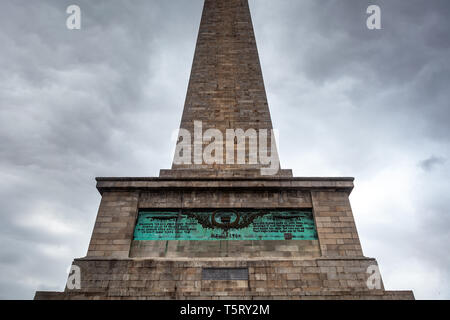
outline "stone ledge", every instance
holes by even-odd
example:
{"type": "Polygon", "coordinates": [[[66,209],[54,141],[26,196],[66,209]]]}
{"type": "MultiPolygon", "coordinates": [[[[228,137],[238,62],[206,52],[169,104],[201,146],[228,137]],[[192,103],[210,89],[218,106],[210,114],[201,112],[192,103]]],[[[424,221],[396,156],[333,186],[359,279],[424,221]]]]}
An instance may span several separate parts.
{"type": "Polygon", "coordinates": [[[129,192],[146,190],[165,189],[246,189],[277,189],[306,190],[310,191],[319,190],[334,190],[343,191],[350,194],[354,186],[353,182],[355,178],[347,177],[296,177],[292,178],[278,177],[254,178],[256,179],[230,177],[226,178],[222,177],[206,178],[173,178],[145,177],[138,178],[126,177],[96,177],[97,188],[101,194],[106,191],[125,191],[129,192]]]}
{"type": "Polygon", "coordinates": [[[169,177],[95,177],[96,181],[100,182],[105,181],[114,181],[131,182],[140,181],[138,182],[147,181],[256,181],[274,181],[272,180],[281,181],[337,181],[352,182],[356,179],[353,177],[289,177],[269,176],[264,177],[258,177],[257,179],[245,177],[187,177],[183,178],[169,177]]]}
{"type": "Polygon", "coordinates": [[[231,293],[225,296],[220,296],[213,292],[191,293],[183,293],[179,292],[171,294],[161,293],[148,294],[145,296],[135,296],[131,293],[125,295],[115,294],[105,294],[105,292],[51,292],[37,291],[33,300],[70,300],[74,299],[85,300],[99,300],[124,299],[171,300],[197,299],[202,300],[220,299],[223,300],[295,300],[299,299],[324,300],[332,300],[336,299],[343,300],[364,300],[368,299],[385,300],[415,300],[413,292],[409,290],[399,291],[382,291],[378,292],[370,291],[359,291],[343,290],[334,292],[315,292],[301,293],[293,292],[284,295],[280,294],[269,294],[265,292],[259,293],[255,292],[248,294],[231,293]]]}
{"type": "Polygon", "coordinates": [[[376,261],[376,258],[364,257],[337,257],[333,258],[327,257],[294,257],[290,258],[278,257],[264,257],[246,258],[228,257],[206,258],[199,258],[171,257],[167,258],[163,257],[141,258],[118,258],[96,257],[87,257],[77,258],[73,261],[121,261],[134,262],[132,261],[140,262],[144,261],[167,262],[233,262],[231,261],[247,262],[262,261],[266,262],[275,261],[279,262],[288,261],[344,261],[365,260],[376,261]]]}
{"type": "MultiPolygon", "coordinates": [[[[180,168],[174,169],[160,169],[160,177],[163,178],[227,178],[263,178],[267,176],[261,176],[261,168],[257,169],[239,169],[235,168],[225,169],[214,169],[206,167],[199,169],[180,168]]],[[[280,169],[276,174],[271,177],[276,178],[281,178],[279,177],[289,178],[293,177],[292,169],[280,169]]]]}

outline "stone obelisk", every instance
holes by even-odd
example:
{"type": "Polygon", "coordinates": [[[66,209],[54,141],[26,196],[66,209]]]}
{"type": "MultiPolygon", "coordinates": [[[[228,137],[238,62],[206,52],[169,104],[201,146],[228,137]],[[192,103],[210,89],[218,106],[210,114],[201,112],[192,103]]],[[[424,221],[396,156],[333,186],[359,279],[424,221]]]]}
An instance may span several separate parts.
{"type": "MultiPolygon", "coordinates": [[[[224,133],[229,129],[254,130],[258,133],[261,129],[272,130],[272,124],[264,84],[248,2],[237,0],[224,1],[206,0],[204,7],[184,109],[180,127],[194,133],[194,121],[200,121],[204,130],[212,128],[217,129],[224,133]]],[[[172,169],[203,169],[190,174],[200,175],[210,174],[223,175],[236,175],[240,172],[247,175],[254,171],[248,169],[261,167],[261,163],[250,165],[246,155],[246,164],[227,163],[223,153],[223,164],[206,165],[194,163],[194,158],[189,164],[183,165],[174,164],[172,169]]],[[[189,174],[185,171],[177,171],[178,174],[189,174]]],[[[271,141],[268,141],[268,150],[271,146],[271,141]]]]}
{"type": "MultiPolygon", "coordinates": [[[[349,200],[354,178],[295,178],[291,171],[278,169],[270,174],[261,174],[268,164],[253,161],[250,145],[252,131],[258,133],[256,148],[259,160],[263,140],[259,133],[273,130],[249,8],[247,0],[205,0],[203,12],[174,161],[171,169],[162,170],[158,178],[97,178],[97,188],[102,198],[86,257],[75,259],[65,292],[36,292],[36,299],[290,299],[414,299],[412,291],[385,291],[376,260],[363,255],[349,200]],[[212,162],[202,156],[205,149],[214,141],[218,150],[227,148],[228,139],[204,139],[210,129],[225,136],[227,131],[240,129],[250,134],[241,139],[235,135],[231,141],[232,157],[226,151],[212,162]],[[244,148],[244,162],[230,161],[244,148]],[[201,141],[195,140],[200,126],[201,141]],[[184,148],[177,149],[182,140],[184,148]]],[[[272,160],[278,162],[274,139],[268,139],[266,145],[272,160]]]]}

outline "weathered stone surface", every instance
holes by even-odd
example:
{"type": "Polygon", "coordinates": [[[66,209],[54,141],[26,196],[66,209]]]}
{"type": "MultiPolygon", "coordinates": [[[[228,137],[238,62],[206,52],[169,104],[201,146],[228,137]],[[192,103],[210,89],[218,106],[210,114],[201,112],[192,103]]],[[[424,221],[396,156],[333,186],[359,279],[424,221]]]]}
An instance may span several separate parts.
{"type": "Polygon", "coordinates": [[[234,241],[221,240],[219,241],[133,241],[131,246],[130,257],[136,258],[165,257],[200,257],[205,258],[224,257],[247,258],[253,258],[276,257],[280,258],[293,257],[321,257],[319,241],[315,240],[268,240],[248,241],[232,240],[234,241]]]}
{"type": "Polygon", "coordinates": [[[200,259],[161,259],[145,260],[123,259],[119,260],[86,258],[75,260],[73,264],[79,266],[82,271],[82,290],[67,291],[63,294],[37,292],[36,299],[139,299],[191,299],[196,297],[203,299],[216,299],[220,297],[228,299],[386,299],[414,299],[411,291],[384,291],[384,288],[370,290],[366,284],[369,275],[366,271],[367,267],[376,264],[375,259],[363,258],[356,259],[348,258],[324,259],[259,259],[255,260],[217,259],[204,260],[200,259]],[[202,272],[205,268],[245,268],[248,272],[248,280],[202,280],[202,272]]]}

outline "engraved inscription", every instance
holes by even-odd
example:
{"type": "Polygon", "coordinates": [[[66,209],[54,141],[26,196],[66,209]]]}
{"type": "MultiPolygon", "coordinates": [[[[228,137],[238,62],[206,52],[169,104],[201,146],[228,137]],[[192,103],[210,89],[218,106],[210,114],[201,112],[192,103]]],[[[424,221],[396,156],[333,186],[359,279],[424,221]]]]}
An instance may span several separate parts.
{"type": "Polygon", "coordinates": [[[311,209],[274,209],[268,210],[232,209],[202,210],[198,209],[194,210],[140,210],[134,234],[134,240],[142,241],[149,240],[317,240],[317,233],[311,209]]]}

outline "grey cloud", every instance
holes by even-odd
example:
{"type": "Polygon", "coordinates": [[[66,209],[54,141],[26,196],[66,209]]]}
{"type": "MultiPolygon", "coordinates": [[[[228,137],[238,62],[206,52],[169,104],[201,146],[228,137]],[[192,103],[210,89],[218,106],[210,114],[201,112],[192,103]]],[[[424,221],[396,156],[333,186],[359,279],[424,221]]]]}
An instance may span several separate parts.
{"type": "Polygon", "coordinates": [[[419,163],[420,166],[423,170],[428,171],[432,170],[436,166],[444,164],[446,161],[446,159],[444,158],[433,156],[430,157],[424,160],[419,163]]]}
{"type": "Polygon", "coordinates": [[[409,289],[412,285],[417,298],[449,298],[450,278],[448,273],[450,261],[444,257],[450,239],[448,213],[449,163],[430,161],[435,170],[424,172],[419,164],[433,154],[446,159],[449,155],[449,108],[450,94],[447,88],[450,81],[449,23],[450,4],[446,1],[282,1],[275,5],[268,1],[253,2],[256,32],[274,124],[280,131],[280,155],[283,166],[293,168],[296,175],[315,176],[356,176],[355,189],[351,198],[364,252],[378,259],[387,287],[409,289]],[[382,10],[382,31],[370,31],[365,27],[366,9],[369,4],[379,4],[382,10]],[[434,270],[426,274],[422,270],[434,270]]]}

